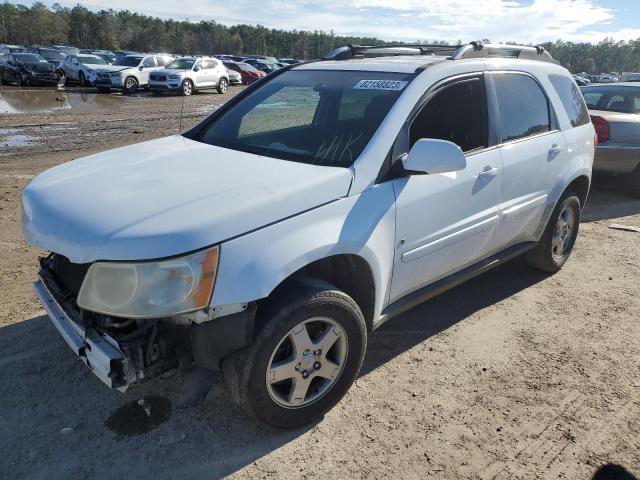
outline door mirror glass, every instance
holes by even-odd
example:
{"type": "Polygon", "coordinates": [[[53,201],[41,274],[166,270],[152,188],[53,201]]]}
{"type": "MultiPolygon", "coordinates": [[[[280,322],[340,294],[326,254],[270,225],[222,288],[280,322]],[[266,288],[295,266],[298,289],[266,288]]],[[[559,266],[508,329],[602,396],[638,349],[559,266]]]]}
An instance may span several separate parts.
{"type": "Polygon", "coordinates": [[[436,139],[419,139],[413,146],[406,157],[402,160],[404,169],[411,173],[424,173],[431,174],[455,172],[466,168],[466,158],[460,147],[453,143],[448,141],[436,139]]]}
{"type": "Polygon", "coordinates": [[[201,70],[200,66],[197,65],[193,68],[194,72],[197,72],[201,70]]]}

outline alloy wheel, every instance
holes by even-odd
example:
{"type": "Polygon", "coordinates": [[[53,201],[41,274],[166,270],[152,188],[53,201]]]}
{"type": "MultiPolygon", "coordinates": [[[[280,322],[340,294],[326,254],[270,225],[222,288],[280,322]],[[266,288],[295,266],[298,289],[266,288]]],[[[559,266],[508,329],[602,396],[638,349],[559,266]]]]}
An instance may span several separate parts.
{"type": "Polygon", "coordinates": [[[266,384],[268,393],[274,402],[285,408],[296,408],[305,407],[321,398],[334,386],[346,363],[348,348],[348,340],[344,329],[333,319],[326,317],[315,317],[302,321],[283,336],[272,353],[266,371],[266,384]]]}
{"type": "Polygon", "coordinates": [[[576,219],[576,213],[574,207],[567,204],[558,217],[551,243],[552,254],[556,257],[562,257],[570,250],[576,219]]]}

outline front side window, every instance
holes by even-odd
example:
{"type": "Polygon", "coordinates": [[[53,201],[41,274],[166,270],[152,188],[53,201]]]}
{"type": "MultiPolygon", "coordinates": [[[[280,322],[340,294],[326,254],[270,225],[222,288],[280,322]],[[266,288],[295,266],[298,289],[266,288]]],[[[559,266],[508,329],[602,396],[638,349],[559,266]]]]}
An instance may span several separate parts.
{"type": "Polygon", "coordinates": [[[550,109],[548,101],[540,86],[532,77],[523,74],[507,73],[498,73],[493,75],[493,81],[495,88],[500,118],[501,141],[502,143],[519,139],[538,134],[552,130],[550,109]]]}
{"type": "Polygon", "coordinates": [[[361,153],[405,87],[414,78],[413,74],[381,72],[307,70],[293,70],[281,74],[249,94],[203,129],[196,139],[212,145],[278,158],[312,164],[345,167],[350,166],[361,153]],[[347,115],[344,111],[352,109],[354,90],[358,90],[358,108],[347,115]]]}
{"type": "Polygon", "coordinates": [[[487,111],[483,85],[483,81],[480,77],[454,83],[443,88],[432,97],[415,118],[410,127],[410,146],[420,139],[427,138],[446,140],[456,144],[465,152],[488,147],[487,122],[487,111]]]}
{"type": "Polygon", "coordinates": [[[158,67],[159,66],[165,66],[166,62],[164,57],[158,56],[159,57],[155,57],[155,59],[158,67]]]}
{"type": "Polygon", "coordinates": [[[556,92],[559,96],[572,126],[575,127],[590,123],[590,119],[586,105],[581,93],[574,81],[562,75],[551,75],[549,78],[556,92]]]}

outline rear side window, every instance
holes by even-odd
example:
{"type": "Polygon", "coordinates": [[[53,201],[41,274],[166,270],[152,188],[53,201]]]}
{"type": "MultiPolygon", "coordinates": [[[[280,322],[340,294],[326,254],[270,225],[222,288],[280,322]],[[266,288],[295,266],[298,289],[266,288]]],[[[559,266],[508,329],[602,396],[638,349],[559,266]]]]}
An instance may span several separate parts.
{"type": "Polygon", "coordinates": [[[572,126],[576,127],[590,123],[590,119],[586,105],[581,93],[574,81],[562,75],[551,75],[549,78],[556,92],[559,96],[566,112],[570,120],[572,126]]]}
{"type": "Polygon", "coordinates": [[[411,125],[409,134],[411,147],[418,140],[422,138],[429,138],[445,140],[455,143],[465,152],[487,147],[487,114],[483,83],[480,78],[474,78],[446,86],[434,95],[415,118],[411,125]]]}
{"type": "Polygon", "coordinates": [[[532,77],[523,74],[507,73],[500,73],[492,75],[495,88],[500,118],[501,143],[516,140],[551,130],[551,118],[548,100],[538,83],[532,77]]]}

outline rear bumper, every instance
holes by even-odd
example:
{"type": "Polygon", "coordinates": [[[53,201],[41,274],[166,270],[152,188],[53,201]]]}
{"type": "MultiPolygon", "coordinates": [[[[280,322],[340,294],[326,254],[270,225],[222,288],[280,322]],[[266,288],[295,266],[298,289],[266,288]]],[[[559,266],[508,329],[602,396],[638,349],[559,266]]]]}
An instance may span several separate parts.
{"type": "Polygon", "coordinates": [[[124,392],[130,383],[135,380],[135,375],[129,367],[127,359],[117,346],[117,342],[109,337],[101,335],[91,329],[87,330],[81,325],[69,317],[59,304],[42,279],[40,279],[34,283],[35,292],[53,324],[74,353],[101,381],[111,388],[116,388],[124,392]]]}
{"type": "Polygon", "coordinates": [[[624,174],[631,173],[640,163],[640,145],[636,145],[608,143],[602,143],[597,146],[594,160],[593,169],[595,171],[618,174],[624,174]]]}

